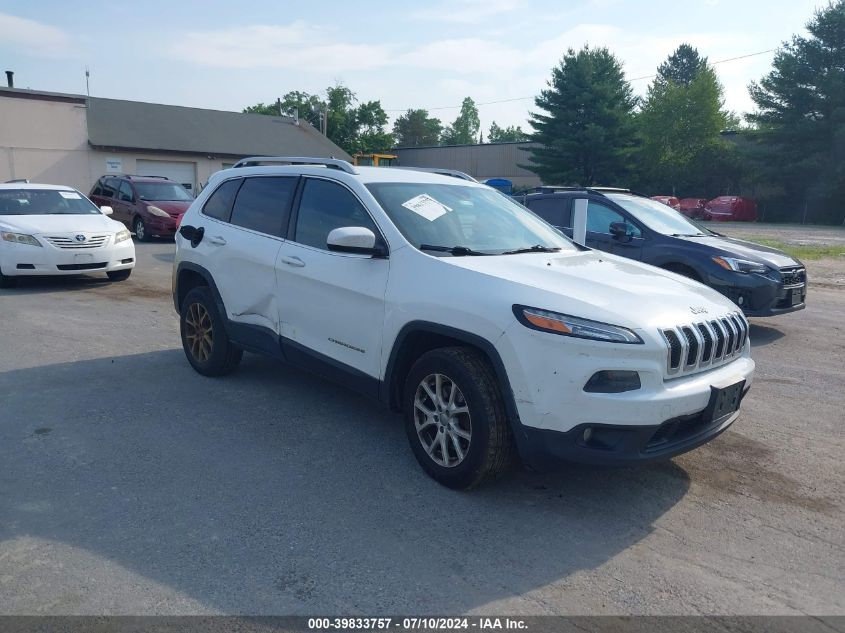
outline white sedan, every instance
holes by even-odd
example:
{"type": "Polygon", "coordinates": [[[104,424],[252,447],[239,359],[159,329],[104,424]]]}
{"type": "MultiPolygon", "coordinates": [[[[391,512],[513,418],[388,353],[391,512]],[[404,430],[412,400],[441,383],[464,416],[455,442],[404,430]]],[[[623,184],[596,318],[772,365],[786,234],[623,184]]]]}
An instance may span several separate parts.
{"type": "Polygon", "coordinates": [[[0,184],[0,288],[13,286],[18,276],[51,275],[70,275],[94,272],[105,272],[110,280],[119,281],[128,279],[135,264],[135,248],[129,232],[122,224],[107,217],[112,211],[110,207],[99,208],[77,190],[64,186],[22,183],[0,184]]]}

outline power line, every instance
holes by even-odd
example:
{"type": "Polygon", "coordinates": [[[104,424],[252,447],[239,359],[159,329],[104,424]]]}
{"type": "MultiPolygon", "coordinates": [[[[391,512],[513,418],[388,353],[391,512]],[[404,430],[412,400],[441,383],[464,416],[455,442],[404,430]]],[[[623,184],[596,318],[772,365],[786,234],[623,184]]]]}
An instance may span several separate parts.
{"type": "MultiPolygon", "coordinates": [[[[738,60],[757,56],[773,52],[777,49],[774,48],[725,59],[712,62],[710,63],[715,65],[738,60]]],[[[533,100],[535,96],[513,98],[484,102],[476,103],[475,106],[483,106],[504,103],[528,100],[533,100]]],[[[428,111],[433,111],[453,109],[461,109],[461,105],[453,106],[442,106],[423,108],[428,111]]],[[[656,73],[649,75],[628,79],[629,82],[644,80],[653,78],[657,76],[656,73]]],[[[404,112],[412,108],[404,108],[402,109],[387,109],[386,112],[404,112]]]]}

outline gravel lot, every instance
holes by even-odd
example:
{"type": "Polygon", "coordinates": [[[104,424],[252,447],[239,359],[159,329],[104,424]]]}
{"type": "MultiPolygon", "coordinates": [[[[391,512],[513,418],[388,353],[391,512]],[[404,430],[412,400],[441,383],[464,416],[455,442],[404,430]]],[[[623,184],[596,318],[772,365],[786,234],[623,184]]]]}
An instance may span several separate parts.
{"type": "Polygon", "coordinates": [[[845,534],[843,530],[845,371],[845,287],[811,287],[806,311],[753,323],[752,338],[759,371],[738,423],[711,444],[664,464],[628,470],[569,469],[549,476],[519,472],[471,494],[450,492],[428,479],[414,461],[397,417],[342,388],[248,354],[238,373],[220,380],[197,376],[183,357],[169,291],[173,244],[139,244],[139,267],[129,281],[113,285],[97,278],[28,281],[0,298],[0,614],[402,613],[623,614],[845,614],[845,534]]]}

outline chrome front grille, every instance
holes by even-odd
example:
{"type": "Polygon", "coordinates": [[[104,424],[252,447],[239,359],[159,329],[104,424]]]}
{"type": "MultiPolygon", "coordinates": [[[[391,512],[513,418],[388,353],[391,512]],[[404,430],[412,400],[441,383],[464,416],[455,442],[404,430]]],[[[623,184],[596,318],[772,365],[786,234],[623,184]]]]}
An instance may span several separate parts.
{"type": "Polygon", "coordinates": [[[58,248],[79,250],[80,249],[92,249],[101,247],[107,244],[110,236],[109,234],[101,235],[85,235],[86,240],[82,241],[77,240],[75,236],[45,236],[45,239],[52,245],[58,248]]]}
{"type": "Polygon", "coordinates": [[[674,377],[680,375],[691,374],[724,364],[741,354],[748,339],[749,325],[742,314],[735,312],[718,319],[697,322],[659,330],[668,347],[666,372],[668,376],[674,377]]]}

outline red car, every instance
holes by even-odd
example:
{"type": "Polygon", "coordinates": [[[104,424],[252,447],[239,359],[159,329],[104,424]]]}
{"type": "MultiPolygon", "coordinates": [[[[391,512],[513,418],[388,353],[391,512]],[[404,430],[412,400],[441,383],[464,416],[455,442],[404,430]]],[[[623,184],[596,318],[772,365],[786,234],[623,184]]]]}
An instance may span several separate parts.
{"type": "Polygon", "coordinates": [[[756,200],[737,196],[721,196],[711,200],[707,203],[705,208],[704,219],[718,221],[747,221],[752,222],[758,219],[756,200]]]}
{"type": "Polygon", "coordinates": [[[677,211],[681,210],[680,209],[680,202],[678,198],[673,196],[652,196],[651,199],[660,202],[669,206],[677,211]]]}
{"type": "Polygon", "coordinates": [[[692,219],[700,219],[704,218],[705,212],[705,207],[707,202],[707,198],[685,198],[680,200],[680,205],[679,209],[682,214],[692,219]]]}
{"type": "Polygon", "coordinates": [[[181,185],[164,177],[152,177],[128,175],[102,176],[95,184],[88,198],[98,205],[107,205],[113,208],[113,219],[123,222],[136,236],[139,241],[147,241],[154,236],[165,237],[173,237],[185,212],[193,201],[192,195],[181,185]]]}

